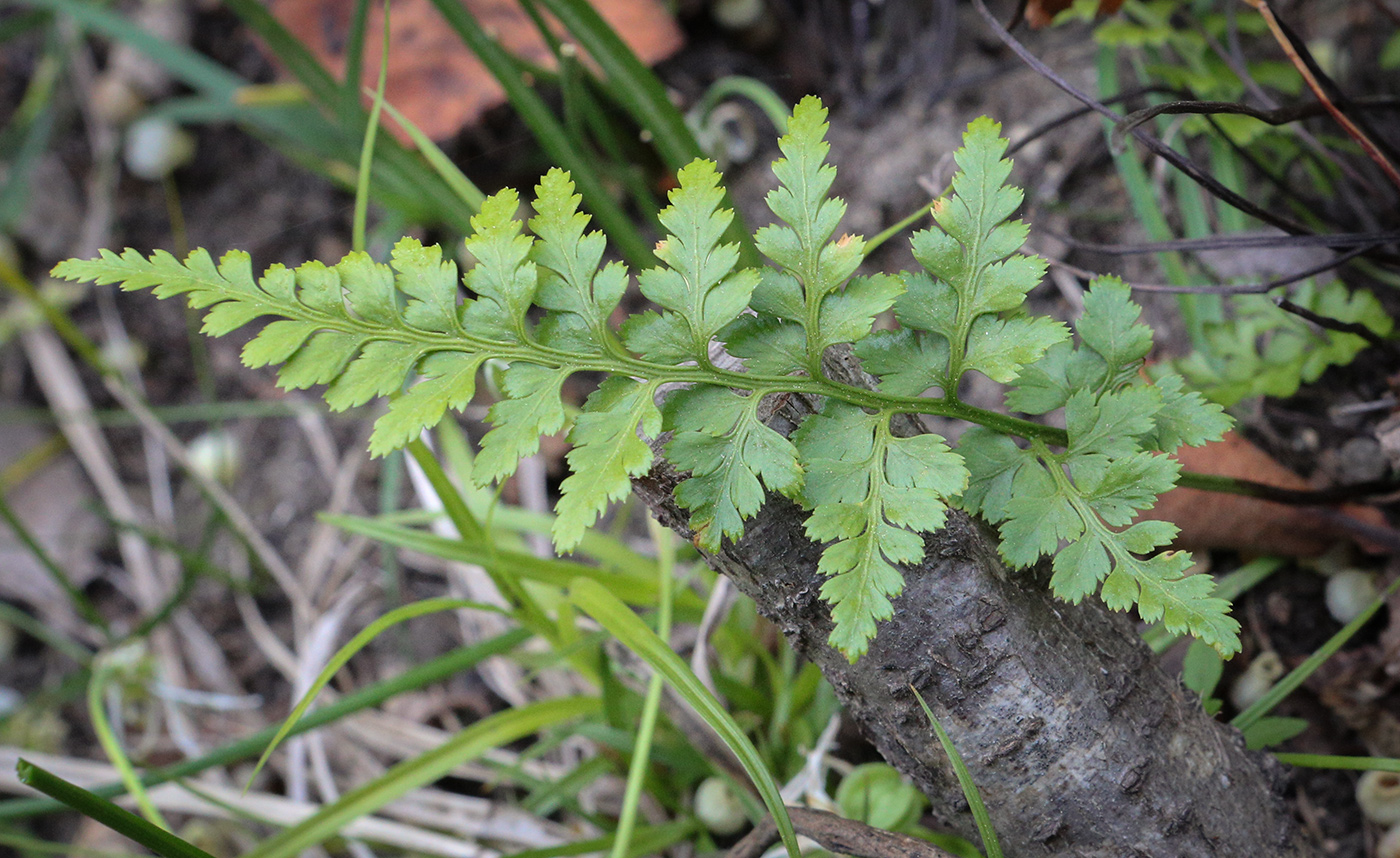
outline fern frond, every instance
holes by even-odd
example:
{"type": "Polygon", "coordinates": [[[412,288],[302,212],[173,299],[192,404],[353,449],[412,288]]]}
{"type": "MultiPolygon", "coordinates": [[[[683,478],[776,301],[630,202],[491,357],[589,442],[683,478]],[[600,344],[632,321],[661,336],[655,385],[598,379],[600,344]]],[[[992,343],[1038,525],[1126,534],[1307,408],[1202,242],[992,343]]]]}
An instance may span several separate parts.
{"type": "Polygon", "coordinates": [[[356,252],[333,265],[274,266],[256,279],[247,254],[144,257],[132,250],[58,265],[56,275],[179,296],[205,311],[204,331],[215,337],[262,318],[268,321],[242,352],[248,366],[280,364],[279,383],[288,389],[323,385],[331,408],[347,409],[381,396],[391,400],[371,435],[371,452],[383,456],[474,399],[478,372],[488,359],[505,365],[473,479],[482,484],[506,478],[569,420],[561,390],[577,371],[607,376],[576,417],[552,537],[567,551],[654,461],[646,438],[672,431],[666,455],[689,474],[674,495],[689,510],[697,544],[712,551],[740,537],[770,491],[786,495],[810,510],[806,532],[824,547],[819,567],[834,621],[830,642],[852,660],[861,655],[904,584],[900,566],[923,560],[924,535],[942,528],[952,500],[1000,525],[1005,559],[1023,566],[1053,554],[1051,587],[1074,602],[1096,591],[1115,609],[1136,604],[1143,616],[1195,634],[1224,652],[1237,648],[1236,627],[1204,577],[1186,575],[1185,556],[1158,551],[1174,534],[1170,525],[1133,519],[1176,481],[1176,464],[1162,453],[1220,436],[1229,421],[1173,375],[1146,386],[1137,373],[1152,341],[1123,285],[1101,280],[1087,294],[1076,348],[1059,322],[1023,315],[1023,299],[1044,273],[1042,260],[1017,255],[1027,227],[1009,218],[1020,203],[996,123],[983,119],[968,126],[951,195],[934,206],[935,227],[912,238],[922,273],[855,277],[865,242],[836,234],[845,204],[828,195],[836,172],[826,162],[826,111],[816,99],[804,99],[789,122],[769,204],[780,222],[760,231],[757,244],[777,268],[739,268],[737,249],[720,241],[733,216],[721,207],[720,176],[708,161],[688,164],[660,219],[668,233],[656,247],[660,265],[639,275],[640,290],[660,307],[612,327],[611,318],[630,280],[624,265],[604,262],[605,238],[592,231],[567,172],[552,169],[538,183],[529,233],[516,217],[520,198],[508,189],[485,200],[466,245],[476,262],[463,279],[439,249],[404,238],[384,265],[356,252]],[[973,408],[957,400],[958,383],[968,370],[1011,384],[1007,404],[1032,415],[1064,408],[1065,431],[973,408]],[[955,452],[938,435],[895,436],[890,419],[903,412],[958,417],[1022,434],[1024,444],[980,426],[967,431],[955,452]],[[759,419],[763,398],[782,392],[821,397],[824,404],[787,439],[759,419]],[[825,376],[823,355],[847,342],[880,385],[876,392],[825,376]],[[716,338],[744,362],[744,372],[719,369],[708,358],[716,338]],[[877,317],[893,307],[901,329],[871,333],[877,317]]]}
{"type": "Polygon", "coordinates": [[[1178,379],[1160,387],[1137,383],[1136,369],[1151,346],[1150,330],[1136,321],[1140,311],[1129,299],[1126,285],[1103,277],[1085,295],[1085,312],[1077,325],[1081,347],[1056,346],[1024,374],[1022,384],[1007,398],[1016,407],[1038,413],[1064,407],[1068,446],[1059,454],[1037,439],[1026,448],[979,428],[966,433],[959,444],[973,477],[963,505],[1000,525],[1002,555],[1013,565],[1025,567],[1053,554],[1051,586],[1057,596],[1073,603],[1098,590],[1107,606],[1121,611],[1136,604],[1145,620],[1161,619],[1174,633],[1190,632],[1225,655],[1238,651],[1238,624],[1228,616],[1228,602],[1212,595],[1214,586],[1209,577],[1187,575],[1191,560],[1181,552],[1157,552],[1174,538],[1177,528],[1165,522],[1132,520],[1175,484],[1180,465],[1165,455],[1182,443],[1198,444],[1220,437],[1230,423],[1221,410],[1194,393],[1182,393],[1178,379]]]}
{"type": "Polygon", "coordinates": [[[817,542],[834,541],[823,552],[818,570],[831,577],[822,587],[822,597],[831,604],[835,626],[829,642],[853,661],[864,653],[878,622],[892,615],[891,599],[901,592],[905,580],[895,564],[915,564],[924,558],[922,533],[940,530],[946,521],[946,499],[962,493],[969,475],[960,456],[950,451],[940,436],[928,434],[903,439],[890,433],[888,412],[869,413],[844,403],[829,402],[821,412],[808,418],[793,436],[807,473],[802,499],[813,511],[806,524],[807,534],[817,542]]]}

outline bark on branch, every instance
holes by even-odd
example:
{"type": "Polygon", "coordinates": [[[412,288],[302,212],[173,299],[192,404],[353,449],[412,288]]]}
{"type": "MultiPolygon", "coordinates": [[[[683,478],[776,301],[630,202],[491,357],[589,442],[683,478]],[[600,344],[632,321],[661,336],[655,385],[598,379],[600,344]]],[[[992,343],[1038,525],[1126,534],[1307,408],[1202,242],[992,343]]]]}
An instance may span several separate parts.
{"type": "MultiPolygon", "coordinates": [[[[821,548],[805,538],[801,508],[772,495],[740,540],[706,559],[755,601],[801,655],[819,665],[848,711],[889,762],[919,785],[948,826],[975,839],[975,829],[937,738],[910,690],[911,683],[923,695],[968,764],[1008,855],[1180,858],[1303,858],[1322,854],[1299,832],[1282,795],[1287,781],[1283,767],[1266,754],[1245,752],[1239,733],[1204,714],[1197,700],[1163,672],[1123,615],[1109,612],[1092,598],[1077,606],[1056,601],[1036,575],[1008,572],[997,556],[994,538],[977,522],[955,510],[946,529],[926,540],[927,560],[906,570],[906,587],[863,658],[854,665],[825,643],[833,625],[819,591],[825,578],[816,571],[821,548]]],[[[662,459],[634,488],[661,522],[689,538],[688,515],[675,503],[673,491],[682,476],[662,459]]],[[[789,432],[813,404],[795,396],[779,404],[769,424],[789,432]]]]}

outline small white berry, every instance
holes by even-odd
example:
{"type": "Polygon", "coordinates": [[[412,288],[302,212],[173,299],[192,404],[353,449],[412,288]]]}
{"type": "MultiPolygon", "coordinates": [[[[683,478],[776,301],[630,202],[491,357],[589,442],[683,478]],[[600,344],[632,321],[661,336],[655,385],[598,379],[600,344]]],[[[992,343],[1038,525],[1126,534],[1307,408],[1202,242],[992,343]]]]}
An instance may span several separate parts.
{"type": "Polygon", "coordinates": [[[135,121],[127,129],[123,150],[124,162],[130,172],[140,178],[153,181],[163,179],[176,169],[193,159],[196,144],[194,136],[168,119],[156,116],[143,118],[135,121]]]}
{"type": "Polygon", "coordinates": [[[1370,573],[1356,569],[1346,569],[1330,576],[1327,581],[1325,591],[1325,602],[1328,612],[1339,622],[1345,624],[1350,622],[1362,613],[1380,594],[1370,573]]]}
{"type": "Polygon", "coordinates": [[[1356,789],[1357,801],[1363,813],[1369,820],[1384,825],[1395,825],[1400,822],[1400,773],[1379,771],[1366,771],[1359,780],[1356,789]]]}

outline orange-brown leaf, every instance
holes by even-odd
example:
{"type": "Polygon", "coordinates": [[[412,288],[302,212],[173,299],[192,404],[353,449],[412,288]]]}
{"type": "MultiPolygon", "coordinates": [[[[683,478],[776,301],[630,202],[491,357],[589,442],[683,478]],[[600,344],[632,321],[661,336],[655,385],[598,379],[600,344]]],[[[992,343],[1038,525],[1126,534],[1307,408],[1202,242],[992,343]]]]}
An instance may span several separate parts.
{"type": "MultiPolygon", "coordinates": [[[[476,57],[466,48],[428,0],[395,0],[392,11],[386,99],[433,140],[447,139],[505,100],[503,90],[476,57]]],[[[270,6],[273,15],[302,42],[331,73],[342,78],[345,67],[345,46],[355,0],[273,0],[270,6]]],[[[645,63],[656,63],[674,53],[682,43],[680,31],[660,0],[591,0],[593,6],[645,63]]],[[[507,50],[530,63],[546,68],[554,68],[554,57],[517,0],[463,0],[464,4],[507,50]]],[[[377,81],[383,37],[383,7],[374,3],[367,28],[362,84],[373,89],[377,81]]]]}
{"type": "MultiPolygon", "coordinates": [[[[1154,508],[1143,517],[1171,521],[1181,529],[1175,544],[1181,548],[1200,549],[1224,548],[1250,553],[1314,557],[1341,540],[1355,539],[1345,519],[1371,525],[1385,525],[1384,517],[1373,507],[1349,505],[1338,508],[1299,507],[1250,497],[1179,487],[1164,494],[1154,508]]],[[[1309,484],[1263,451],[1232,431],[1216,442],[1196,448],[1182,447],[1176,455],[1185,470],[1251,480],[1286,489],[1310,489],[1309,484]]]]}

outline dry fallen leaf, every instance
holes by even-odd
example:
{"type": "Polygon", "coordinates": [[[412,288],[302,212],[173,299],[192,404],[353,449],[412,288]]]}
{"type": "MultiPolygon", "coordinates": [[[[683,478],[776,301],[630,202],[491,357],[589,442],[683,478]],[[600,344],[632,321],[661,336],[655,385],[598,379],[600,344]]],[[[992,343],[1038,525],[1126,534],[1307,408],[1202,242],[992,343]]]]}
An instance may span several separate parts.
{"type": "MultiPolygon", "coordinates": [[[[1225,548],[1251,553],[1297,556],[1319,555],[1338,541],[1356,539],[1344,518],[1366,525],[1385,526],[1385,518],[1376,508],[1349,504],[1341,507],[1301,507],[1243,496],[1178,487],[1163,495],[1155,507],[1142,517],[1170,521],[1182,529],[1174,543],[1179,547],[1193,549],[1225,548]]],[[[1195,448],[1183,447],[1175,454],[1185,470],[1234,477],[1288,489],[1306,490],[1314,487],[1238,434],[1230,431],[1221,441],[1195,448]]]]}
{"type": "MultiPolygon", "coordinates": [[[[1028,0],[1024,9],[1024,17],[1032,28],[1040,28],[1050,25],[1055,15],[1067,9],[1073,4],[1073,0],[1028,0]]],[[[1100,0],[1096,12],[1099,18],[1114,13],[1121,7],[1123,0],[1100,0]]]]}
{"type": "MultiPolygon", "coordinates": [[[[475,121],[487,110],[505,101],[503,89],[433,7],[431,0],[395,0],[392,10],[386,99],[433,140],[445,140],[475,121]]],[[[270,11],[336,77],[344,76],[346,39],[356,0],[271,0],[270,11]]],[[[673,54],[683,42],[680,31],[661,0],[591,0],[594,7],[644,63],[653,64],[673,54]]],[[[553,69],[554,58],[534,24],[515,0],[462,0],[463,4],[508,51],[534,65],[553,69]]],[[[383,36],[383,7],[375,3],[369,12],[362,83],[371,89],[377,82],[383,36]]]]}

